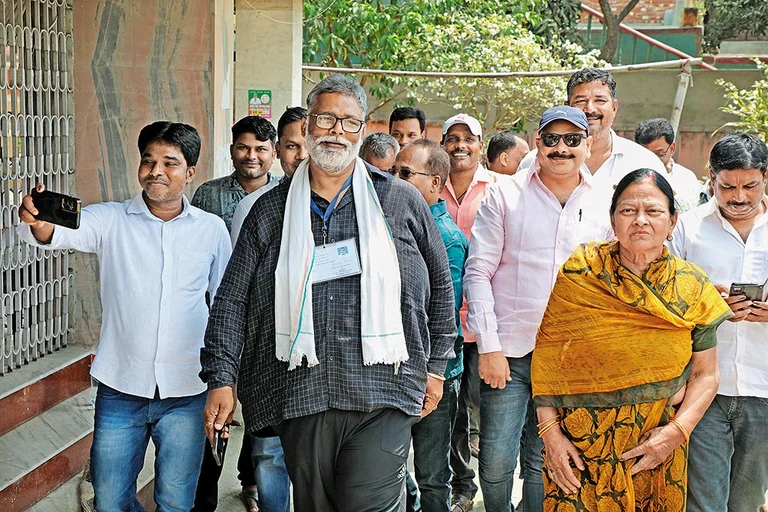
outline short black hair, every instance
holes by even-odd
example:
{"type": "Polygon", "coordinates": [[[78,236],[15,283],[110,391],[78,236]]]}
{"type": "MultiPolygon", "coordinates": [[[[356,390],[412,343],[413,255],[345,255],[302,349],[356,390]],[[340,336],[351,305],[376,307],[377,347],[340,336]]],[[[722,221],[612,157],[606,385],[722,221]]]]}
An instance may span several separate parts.
{"type": "Polygon", "coordinates": [[[285,112],[281,116],[278,122],[277,131],[277,139],[279,141],[283,134],[286,126],[295,122],[299,122],[303,119],[308,117],[308,110],[300,106],[286,108],[285,112]]]}
{"type": "Polygon", "coordinates": [[[495,134],[490,138],[487,151],[487,159],[489,163],[494,163],[501,153],[513,148],[517,145],[517,140],[521,138],[521,137],[511,130],[504,130],[495,134]]]}
{"type": "Polygon", "coordinates": [[[725,136],[713,146],[710,155],[710,169],[715,175],[723,170],[750,169],[759,169],[764,176],[768,165],[768,149],[765,143],[755,135],[742,132],[736,132],[725,136]]]}
{"type": "Polygon", "coordinates": [[[277,132],[272,124],[267,120],[260,116],[246,116],[235,123],[231,128],[232,136],[232,143],[234,143],[239,137],[245,133],[250,133],[254,135],[256,139],[262,142],[270,141],[273,149],[275,145],[277,137],[277,132]]]}
{"type": "Polygon", "coordinates": [[[391,133],[393,122],[411,119],[417,119],[420,127],[420,131],[424,132],[426,125],[426,115],[422,109],[413,107],[398,107],[393,110],[389,119],[389,130],[391,133]]]}
{"type": "Polygon", "coordinates": [[[200,154],[201,140],[199,135],[196,129],[188,124],[180,123],[175,123],[168,121],[157,121],[142,128],[138,138],[138,148],[141,156],[149,144],[153,142],[160,142],[177,147],[181,152],[185,160],[188,167],[192,167],[196,165],[200,154]]]}
{"type": "Polygon", "coordinates": [[[381,159],[386,159],[389,155],[390,150],[395,156],[399,153],[400,147],[396,139],[387,133],[381,132],[374,132],[365,136],[359,150],[359,156],[365,160],[368,155],[374,156],[381,159]]]}
{"type": "Polygon", "coordinates": [[[573,90],[578,86],[586,83],[590,83],[598,81],[609,87],[613,99],[616,99],[616,91],[617,85],[612,75],[608,72],[600,69],[587,67],[576,72],[569,78],[567,85],[567,98],[569,103],[570,103],[573,90]]]}
{"type": "Polygon", "coordinates": [[[425,163],[425,169],[432,175],[436,175],[440,177],[440,191],[442,191],[447,181],[450,170],[450,158],[448,154],[440,144],[433,140],[429,139],[417,139],[405,147],[421,147],[427,150],[428,154],[425,163]]]}
{"type": "Polygon", "coordinates": [[[610,209],[611,215],[615,214],[617,206],[618,199],[625,190],[631,185],[637,182],[648,180],[654,183],[657,187],[667,198],[670,215],[676,214],[674,194],[673,190],[667,179],[654,170],[647,168],[640,168],[629,173],[620,180],[615,189],[612,199],[610,209]]]}
{"type": "Polygon", "coordinates": [[[665,118],[655,118],[642,121],[636,125],[634,138],[636,143],[643,145],[649,144],[658,139],[663,138],[667,144],[672,144],[675,140],[675,133],[671,124],[665,118]]]}

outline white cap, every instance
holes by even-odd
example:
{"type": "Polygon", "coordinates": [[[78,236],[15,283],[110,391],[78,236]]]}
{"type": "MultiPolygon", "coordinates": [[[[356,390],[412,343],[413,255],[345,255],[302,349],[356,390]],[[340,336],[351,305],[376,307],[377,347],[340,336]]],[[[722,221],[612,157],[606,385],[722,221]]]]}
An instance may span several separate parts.
{"type": "Polygon", "coordinates": [[[451,127],[458,124],[466,124],[472,134],[482,139],[482,128],[480,122],[475,118],[465,113],[460,113],[451,117],[447,120],[445,122],[442,129],[442,134],[443,138],[451,127]]]}

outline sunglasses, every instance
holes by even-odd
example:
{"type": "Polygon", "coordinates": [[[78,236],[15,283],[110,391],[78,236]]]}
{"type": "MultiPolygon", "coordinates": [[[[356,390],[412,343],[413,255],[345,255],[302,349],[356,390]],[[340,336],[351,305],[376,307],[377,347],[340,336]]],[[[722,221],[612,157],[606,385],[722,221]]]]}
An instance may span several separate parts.
{"type": "Polygon", "coordinates": [[[581,133],[568,133],[564,134],[552,133],[541,134],[540,138],[545,146],[552,148],[557,146],[562,138],[566,146],[573,148],[578,147],[581,143],[582,139],[586,139],[588,136],[581,133]]]}
{"type": "Polygon", "coordinates": [[[422,175],[427,177],[432,176],[431,174],[420,172],[413,171],[407,168],[403,168],[399,170],[393,168],[392,171],[394,171],[393,174],[398,176],[404,180],[409,180],[412,175],[422,175]]]}

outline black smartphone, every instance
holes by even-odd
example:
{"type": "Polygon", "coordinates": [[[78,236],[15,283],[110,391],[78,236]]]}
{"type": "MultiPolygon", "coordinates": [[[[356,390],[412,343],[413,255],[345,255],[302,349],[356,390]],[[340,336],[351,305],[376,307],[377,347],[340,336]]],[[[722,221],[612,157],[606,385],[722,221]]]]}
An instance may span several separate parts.
{"type": "Polygon", "coordinates": [[[39,192],[34,188],[31,193],[35,208],[39,211],[34,218],[72,229],[78,229],[79,227],[82,204],[81,200],[75,197],[47,190],[39,192]]]}
{"type": "Polygon", "coordinates": [[[738,283],[733,283],[729,291],[729,296],[745,295],[747,300],[754,301],[760,301],[764,302],[766,299],[766,284],[738,283]]]}
{"type": "MultiPolygon", "coordinates": [[[[222,434],[225,430],[224,429],[220,430],[214,430],[214,441],[212,447],[212,453],[217,466],[221,466],[223,464],[227,446],[228,442],[228,438],[223,437],[222,434]]],[[[228,429],[228,425],[223,428],[228,429]]]]}

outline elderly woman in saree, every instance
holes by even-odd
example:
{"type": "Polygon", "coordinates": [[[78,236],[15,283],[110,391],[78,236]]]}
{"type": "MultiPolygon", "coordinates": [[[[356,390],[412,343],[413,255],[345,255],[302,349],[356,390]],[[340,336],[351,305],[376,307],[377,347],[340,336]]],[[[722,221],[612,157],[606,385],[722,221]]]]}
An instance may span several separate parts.
{"type": "Polygon", "coordinates": [[[666,179],[651,169],[639,169],[625,176],[616,187],[610,210],[616,241],[582,244],[560,269],[537,338],[532,364],[532,386],[544,451],[545,512],[561,511],[684,511],[686,498],[687,446],[689,436],[715,395],[719,379],[716,363],[716,327],[733,314],[706,275],[698,266],[671,255],[664,245],[677,221],[673,192],[666,179]]]}

